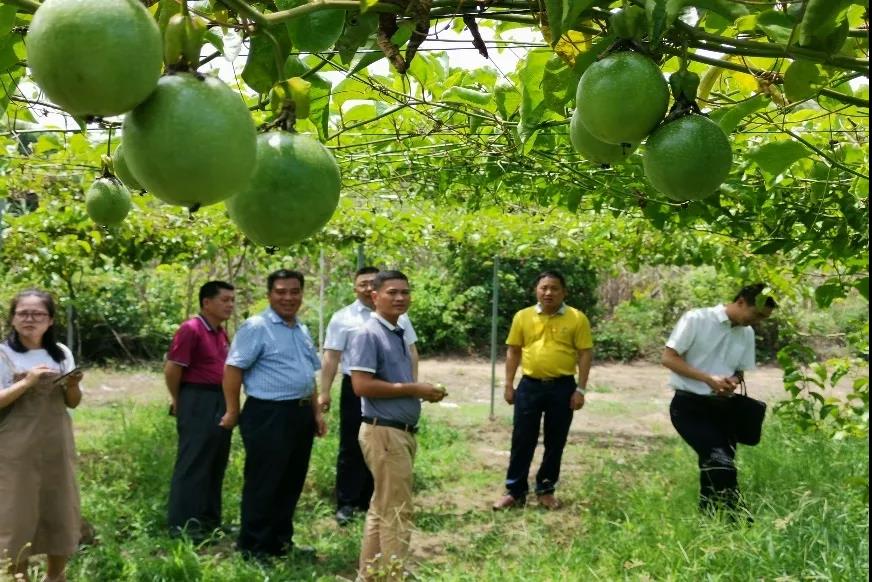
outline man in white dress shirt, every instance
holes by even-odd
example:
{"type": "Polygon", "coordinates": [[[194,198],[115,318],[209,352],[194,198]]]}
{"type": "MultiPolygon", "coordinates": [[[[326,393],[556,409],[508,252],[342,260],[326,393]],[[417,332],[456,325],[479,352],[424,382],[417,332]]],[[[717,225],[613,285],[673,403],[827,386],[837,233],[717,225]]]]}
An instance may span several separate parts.
{"type": "MultiPolygon", "coordinates": [[[[331,403],[331,388],[338,369],[341,365],[342,376],[340,402],[340,436],[337,460],[336,483],[337,508],[336,517],[338,525],[346,525],[353,517],[355,510],[367,511],[373,491],[373,478],[365,463],[358,440],[358,435],[361,422],[361,399],[353,392],[347,356],[355,332],[365,324],[373,314],[372,283],[380,269],[373,267],[363,267],[356,272],[354,278],[354,290],[357,300],[336,312],[332,317],[327,327],[322,358],[320,404],[323,412],[328,411],[331,403]]],[[[404,329],[404,341],[408,345],[413,365],[413,376],[417,380],[418,354],[415,345],[417,337],[408,315],[402,314],[398,321],[398,326],[404,329]]]]}
{"type": "Polygon", "coordinates": [[[737,509],[740,501],[735,460],[736,451],[735,422],[728,399],[739,385],[743,371],[755,368],[755,336],[752,326],[770,316],[777,305],[772,298],[761,294],[765,286],[761,283],[744,287],[731,303],[691,310],[683,315],[667,341],[661,363],[671,371],[669,385],[676,391],[670,406],[671,421],[678,433],[697,452],[700,475],[700,509],[707,512],[722,509],[730,511],[737,509]]]}

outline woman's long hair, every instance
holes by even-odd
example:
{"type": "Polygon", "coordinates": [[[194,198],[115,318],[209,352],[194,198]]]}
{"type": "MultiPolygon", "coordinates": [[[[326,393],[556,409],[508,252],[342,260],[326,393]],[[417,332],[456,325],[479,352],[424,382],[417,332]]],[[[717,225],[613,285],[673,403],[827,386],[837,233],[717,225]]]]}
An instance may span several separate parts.
{"type": "Polygon", "coordinates": [[[17,332],[11,324],[19,301],[25,297],[37,297],[43,304],[53,322],[47,329],[42,338],[42,346],[55,362],[60,363],[66,358],[57,341],[54,322],[56,310],[53,298],[49,293],[32,288],[19,292],[11,301],[9,313],[9,319],[11,330],[5,341],[12,350],[21,353],[27,352],[28,348],[23,345],[17,332]]]}

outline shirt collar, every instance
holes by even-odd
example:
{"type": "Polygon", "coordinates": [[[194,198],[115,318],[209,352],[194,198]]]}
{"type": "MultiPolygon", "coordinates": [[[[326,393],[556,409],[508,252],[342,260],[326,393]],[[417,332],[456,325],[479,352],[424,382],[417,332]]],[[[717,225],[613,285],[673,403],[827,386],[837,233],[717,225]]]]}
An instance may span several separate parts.
{"type": "MultiPolygon", "coordinates": [[[[566,307],[565,303],[562,303],[558,309],[553,315],[561,315],[565,313],[566,307]]],[[[536,313],[541,314],[543,313],[543,309],[540,303],[537,303],[535,307],[536,313]]]]}
{"type": "Polygon", "coordinates": [[[726,312],[726,306],[722,304],[719,304],[712,309],[719,323],[726,323],[733,325],[726,312]]]}
{"type": "Polygon", "coordinates": [[[368,312],[373,312],[373,310],[367,306],[361,301],[357,298],[352,305],[355,311],[359,313],[368,312]]]}
{"type": "Polygon", "coordinates": [[[201,313],[196,316],[198,318],[207,331],[212,332],[217,332],[222,330],[223,328],[219,325],[217,328],[212,326],[208,321],[201,313]]]}
{"type": "Polygon", "coordinates": [[[374,310],[372,317],[378,321],[390,331],[394,331],[397,327],[396,325],[392,324],[376,312],[374,310]]]}
{"type": "Polygon", "coordinates": [[[299,324],[299,320],[296,316],[293,324],[289,324],[282,318],[269,306],[263,313],[266,318],[270,320],[271,323],[276,324],[283,324],[289,327],[295,327],[299,324]]]}

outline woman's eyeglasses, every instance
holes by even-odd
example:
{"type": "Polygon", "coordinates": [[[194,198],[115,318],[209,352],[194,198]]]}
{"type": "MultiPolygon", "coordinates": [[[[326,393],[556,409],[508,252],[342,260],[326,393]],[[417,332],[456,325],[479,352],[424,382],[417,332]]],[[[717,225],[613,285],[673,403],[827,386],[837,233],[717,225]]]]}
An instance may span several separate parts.
{"type": "Polygon", "coordinates": [[[15,311],[14,315],[17,319],[24,320],[31,320],[39,322],[45,320],[49,317],[49,313],[45,312],[35,311],[15,311]]]}

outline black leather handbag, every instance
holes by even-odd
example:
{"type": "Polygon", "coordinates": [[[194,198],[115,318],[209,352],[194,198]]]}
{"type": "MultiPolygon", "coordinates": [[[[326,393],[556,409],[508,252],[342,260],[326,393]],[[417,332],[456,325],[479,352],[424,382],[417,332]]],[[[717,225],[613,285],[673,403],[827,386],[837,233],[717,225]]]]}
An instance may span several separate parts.
{"type": "Polygon", "coordinates": [[[741,393],[735,394],[729,398],[733,422],[735,440],[739,443],[752,446],[756,445],[760,442],[763,423],[767,407],[765,402],[747,396],[747,388],[743,377],[740,381],[741,393]]]}

